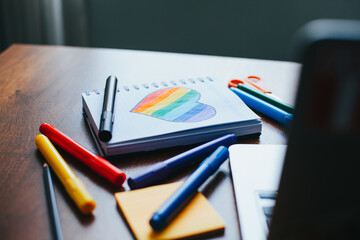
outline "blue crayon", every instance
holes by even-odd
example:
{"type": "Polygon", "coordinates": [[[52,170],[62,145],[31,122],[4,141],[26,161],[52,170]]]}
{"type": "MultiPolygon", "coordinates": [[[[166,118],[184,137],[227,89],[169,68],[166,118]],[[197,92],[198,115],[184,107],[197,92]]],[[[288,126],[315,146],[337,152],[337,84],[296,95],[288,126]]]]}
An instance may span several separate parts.
{"type": "Polygon", "coordinates": [[[208,157],[202,162],[199,166],[185,181],[165,202],[154,214],[150,220],[150,224],[152,228],[156,231],[160,231],[165,228],[172,219],[186,206],[195,195],[199,187],[213,174],[214,174],[224,161],[228,158],[229,154],[228,150],[225,146],[220,146],[208,157]]]}
{"type": "Polygon", "coordinates": [[[134,176],[128,178],[128,184],[131,189],[136,189],[145,187],[150,186],[156,184],[165,179],[169,177],[173,174],[195,164],[197,164],[203,159],[211,153],[218,147],[222,145],[228,147],[233,144],[235,144],[237,140],[235,134],[228,134],[221,137],[206,143],[182,153],[162,162],[153,165],[147,169],[143,172],[134,176]]]}
{"type": "Polygon", "coordinates": [[[267,102],[248,93],[244,91],[237,88],[231,87],[230,90],[232,90],[236,95],[240,97],[245,104],[251,108],[277,121],[281,123],[286,126],[291,122],[293,115],[267,102]]]}

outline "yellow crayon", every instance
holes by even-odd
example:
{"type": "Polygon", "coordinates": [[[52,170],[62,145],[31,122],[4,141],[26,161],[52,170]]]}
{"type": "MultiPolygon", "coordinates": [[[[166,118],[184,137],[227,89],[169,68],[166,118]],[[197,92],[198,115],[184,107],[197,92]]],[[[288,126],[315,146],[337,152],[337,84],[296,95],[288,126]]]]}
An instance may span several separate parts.
{"type": "Polygon", "coordinates": [[[38,148],[47,161],[50,166],[53,170],[64,186],[66,190],[81,211],[86,214],[90,213],[94,210],[96,206],[95,202],[79,178],[75,176],[73,172],[47,137],[41,134],[35,137],[35,142],[38,148]]]}

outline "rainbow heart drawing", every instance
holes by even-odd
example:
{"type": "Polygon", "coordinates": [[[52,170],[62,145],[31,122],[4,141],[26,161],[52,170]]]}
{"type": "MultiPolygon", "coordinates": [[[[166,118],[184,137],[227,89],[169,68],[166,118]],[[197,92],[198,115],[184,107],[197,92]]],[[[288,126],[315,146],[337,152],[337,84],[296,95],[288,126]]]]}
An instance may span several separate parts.
{"type": "Polygon", "coordinates": [[[178,87],[172,87],[163,89],[153,92],[148,95],[135,106],[130,112],[138,113],[150,116],[156,118],[173,122],[197,122],[201,121],[206,120],[212,117],[216,114],[216,110],[211,106],[198,102],[200,98],[200,93],[194,90],[186,88],[178,87]]]}

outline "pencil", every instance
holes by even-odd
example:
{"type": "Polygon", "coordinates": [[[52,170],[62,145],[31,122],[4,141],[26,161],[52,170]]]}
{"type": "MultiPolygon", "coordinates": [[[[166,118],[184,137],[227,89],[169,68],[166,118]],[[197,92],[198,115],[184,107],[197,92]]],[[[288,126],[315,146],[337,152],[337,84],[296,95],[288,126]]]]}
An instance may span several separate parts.
{"type": "Polygon", "coordinates": [[[47,201],[49,212],[52,231],[52,232],[54,239],[59,240],[63,240],[63,236],[62,234],[59,215],[55,197],[55,194],[52,181],[50,169],[46,162],[45,164],[44,162],[43,169],[43,176],[47,201]]]}

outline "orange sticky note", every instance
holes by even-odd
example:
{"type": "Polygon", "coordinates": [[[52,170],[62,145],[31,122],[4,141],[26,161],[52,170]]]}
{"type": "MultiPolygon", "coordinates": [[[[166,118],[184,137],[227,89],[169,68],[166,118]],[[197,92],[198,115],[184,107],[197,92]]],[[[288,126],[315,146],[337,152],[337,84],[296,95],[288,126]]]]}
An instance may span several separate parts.
{"type": "Polygon", "coordinates": [[[175,239],[193,236],[200,234],[203,234],[215,231],[222,231],[225,227],[225,223],[208,201],[203,194],[198,193],[184,209],[180,213],[163,231],[159,232],[153,231],[149,223],[150,218],[161,205],[182,183],[180,182],[161,185],[125,192],[120,192],[115,194],[115,197],[121,210],[134,234],[137,239],[175,239]]]}

